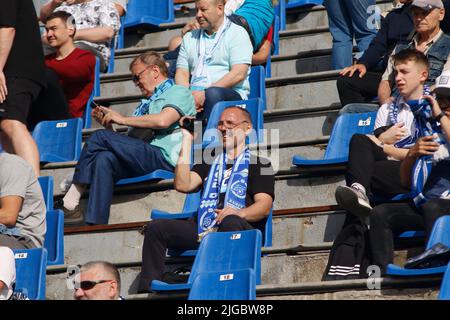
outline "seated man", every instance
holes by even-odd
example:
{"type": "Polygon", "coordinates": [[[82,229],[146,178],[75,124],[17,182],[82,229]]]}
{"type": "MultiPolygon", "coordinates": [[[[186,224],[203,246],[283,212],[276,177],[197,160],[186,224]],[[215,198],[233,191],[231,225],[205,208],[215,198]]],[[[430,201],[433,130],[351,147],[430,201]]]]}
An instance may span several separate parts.
{"type": "Polygon", "coordinates": [[[175,220],[165,219],[150,221],[146,227],[142,257],[142,269],[138,292],[148,292],[152,281],[163,279],[164,263],[167,248],[188,250],[197,248],[199,235],[198,230],[198,215],[202,216],[213,209],[215,219],[211,227],[218,227],[218,232],[246,230],[257,228],[264,234],[265,224],[274,200],[274,173],[268,160],[263,161],[258,157],[251,156],[245,143],[246,135],[250,134],[252,127],[251,116],[246,110],[238,107],[228,107],[222,113],[217,128],[222,136],[223,150],[216,158],[212,164],[202,163],[195,164],[191,171],[191,149],[193,137],[191,133],[183,129],[183,141],[179,159],[175,171],[175,178],[174,185],[177,191],[185,193],[195,192],[202,188],[201,203],[208,202],[210,206],[201,205],[197,214],[187,220],[175,220]],[[237,184],[246,188],[245,198],[233,196],[237,193],[233,187],[237,184]],[[244,185],[237,183],[243,169],[249,173],[244,185]],[[205,183],[208,179],[213,184],[205,183]]]}
{"type": "Polygon", "coordinates": [[[407,40],[414,27],[410,9],[412,0],[399,0],[405,5],[390,12],[382,22],[381,27],[377,34],[356,64],[345,68],[340,73],[341,77],[337,78],[337,87],[339,95],[342,108],[351,103],[369,103],[377,96],[377,92],[381,77],[387,65],[389,56],[396,45],[407,40]]]}
{"type": "Polygon", "coordinates": [[[81,267],[80,274],[75,276],[79,277],[79,283],[75,282],[74,300],[124,300],[120,295],[121,285],[121,279],[117,268],[109,262],[101,261],[93,261],[85,264],[81,267]]]}
{"type": "MultiPolygon", "coordinates": [[[[75,18],[77,32],[74,37],[75,46],[81,49],[90,51],[100,58],[100,71],[106,72],[109,62],[111,53],[110,46],[111,41],[117,33],[120,27],[120,18],[117,10],[114,4],[108,0],[79,0],[75,2],[66,2],[59,0],[50,0],[41,8],[40,17],[40,21],[46,21],[48,16],[55,11],[64,11],[69,13],[75,18]]],[[[47,38],[43,38],[44,44],[47,38]]]]}
{"type": "Polygon", "coordinates": [[[414,165],[419,157],[433,155],[435,161],[421,194],[423,199],[422,203],[417,206],[414,202],[383,204],[375,207],[370,216],[370,229],[369,233],[373,264],[378,265],[384,273],[388,264],[393,262],[394,244],[393,235],[404,231],[425,229],[427,241],[430,236],[434,224],[439,217],[450,214],[450,160],[448,156],[448,149],[450,145],[450,85],[449,80],[450,72],[442,75],[442,81],[436,81],[436,89],[437,101],[430,96],[426,97],[432,105],[432,116],[440,124],[443,139],[446,144],[447,152],[447,158],[436,160],[435,154],[444,146],[435,141],[436,136],[425,136],[419,139],[409,151],[401,166],[401,180],[406,187],[412,187],[412,177],[414,165]]]}
{"type": "Polygon", "coordinates": [[[73,17],[69,13],[62,11],[56,11],[47,17],[46,24],[46,29],[47,39],[50,46],[56,49],[56,53],[45,56],[45,62],[47,67],[55,71],[58,76],[68,104],[71,117],[82,117],[87,103],[93,90],[95,74],[95,56],[90,52],[75,47],[73,40],[77,31],[76,26],[73,22],[73,17]]]}
{"type": "Polygon", "coordinates": [[[375,124],[375,132],[380,135],[376,136],[354,135],[351,139],[346,177],[346,186],[339,186],[335,194],[337,202],[340,206],[351,213],[363,218],[367,216],[372,208],[368,196],[375,194],[391,197],[396,194],[409,192],[409,190],[403,186],[400,180],[400,160],[404,159],[410,147],[414,144],[417,137],[416,128],[413,114],[408,104],[410,100],[421,99],[424,93],[424,84],[428,76],[428,61],[424,54],[416,50],[406,49],[393,56],[394,65],[396,72],[396,83],[401,95],[394,103],[387,103],[380,107],[375,124]]]}
{"type": "Polygon", "coordinates": [[[86,184],[90,186],[90,190],[85,222],[91,224],[107,224],[108,222],[114,185],[119,179],[141,176],[158,169],[173,170],[178,158],[178,152],[181,146],[181,132],[179,132],[178,120],[183,116],[195,116],[194,100],[189,90],[182,86],[174,85],[173,80],[167,79],[167,65],[157,52],[147,52],[134,59],[129,66],[133,76],[133,81],[147,97],[136,109],[131,117],[123,116],[108,108],[101,106],[94,109],[92,113],[95,119],[107,129],[95,131],[84,146],[74,173],[73,182],[64,198],[55,204],[65,212],[65,224],[71,224],[83,222],[83,213],[78,205],[86,184]],[[113,131],[113,124],[129,126],[128,137],[113,131]],[[152,140],[151,132],[155,134],[152,140]]]}
{"type": "Polygon", "coordinates": [[[177,84],[191,88],[195,101],[196,109],[199,113],[198,118],[207,121],[214,105],[220,101],[227,101],[247,99],[250,88],[248,78],[251,62],[253,48],[249,37],[245,29],[231,22],[224,14],[224,0],[196,0],[197,13],[196,17],[201,29],[195,30],[186,34],[183,38],[177,62],[177,67],[175,79],[177,84]]]}
{"type": "Polygon", "coordinates": [[[398,96],[398,88],[395,87],[395,78],[392,57],[395,54],[406,48],[416,49],[424,53],[429,60],[430,70],[425,84],[430,86],[434,85],[435,79],[444,71],[450,68],[450,63],[449,59],[450,51],[450,36],[444,34],[440,28],[440,22],[444,19],[445,11],[441,0],[414,0],[411,5],[411,10],[413,18],[416,34],[411,42],[407,44],[398,44],[395,48],[389,62],[378,88],[378,96],[380,105],[391,101],[391,96],[398,96]]]}
{"type": "Polygon", "coordinates": [[[44,242],[44,238],[46,231],[46,209],[41,188],[37,179],[30,165],[20,157],[3,152],[0,155],[0,246],[4,246],[14,249],[26,249],[42,247],[44,242]]]}

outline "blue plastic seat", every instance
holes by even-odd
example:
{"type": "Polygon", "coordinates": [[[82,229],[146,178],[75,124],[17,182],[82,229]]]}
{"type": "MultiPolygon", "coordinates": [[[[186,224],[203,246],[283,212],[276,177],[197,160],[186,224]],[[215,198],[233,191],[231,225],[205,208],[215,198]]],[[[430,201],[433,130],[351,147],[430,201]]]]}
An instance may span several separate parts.
{"type": "Polygon", "coordinates": [[[323,165],[342,164],[348,162],[349,146],[351,138],[354,134],[370,134],[373,130],[376,118],[376,112],[371,112],[367,113],[347,113],[339,116],[334,125],[326,151],[323,159],[311,160],[313,159],[306,159],[298,155],[293,157],[293,164],[299,166],[314,166],[323,165]]]}
{"type": "Polygon", "coordinates": [[[174,7],[173,0],[129,0],[127,6],[127,12],[124,18],[123,25],[124,23],[124,28],[129,28],[137,26],[158,26],[163,23],[169,23],[174,21],[174,7]]]}
{"type": "Polygon", "coordinates": [[[450,300],[450,263],[449,263],[445,272],[441,286],[440,291],[440,293],[438,299],[441,300],[450,300]]]}
{"type": "Polygon", "coordinates": [[[206,272],[198,274],[193,282],[188,299],[191,300],[256,300],[256,283],[254,270],[250,269],[242,269],[244,270],[226,271],[206,272]]]}
{"type": "Polygon", "coordinates": [[[170,284],[157,280],[153,280],[151,284],[151,290],[156,291],[167,291],[186,290],[190,288],[196,276],[204,272],[221,271],[225,272],[235,270],[248,268],[255,271],[256,284],[260,284],[261,272],[261,232],[258,230],[250,230],[246,231],[226,232],[217,232],[206,235],[201,242],[198,253],[196,257],[187,283],[181,284],[170,284]]]}
{"type": "Polygon", "coordinates": [[[323,4],[323,0],[287,0],[286,3],[286,9],[293,8],[302,7],[306,7],[318,5],[322,5],[323,4]]]}
{"type": "Polygon", "coordinates": [[[275,15],[276,16],[279,18],[279,30],[282,31],[286,30],[286,5],[284,0],[278,2],[280,3],[274,7],[275,15]]]}
{"type": "Polygon", "coordinates": [[[17,250],[13,250],[15,256],[16,278],[15,292],[19,292],[27,295],[30,300],[45,300],[46,296],[46,277],[47,255],[47,250],[43,248],[37,248],[35,249],[17,250]]]}
{"type": "MultiPolygon", "coordinates": [[[[197,191],[199,192],[187,194],[185,200],[182,212],[178,213],[171,213],[164,211],[153,209],[151,212],[150,218],[153,220],[160,219],[187,219],[191,217],[196,214],[200,204],[201,191],[197,191]]],[[[272,234],[273,212],[273,208],[271,208],[270,212],[265,225],[265,231],[263,245],[265,247],[272,247],[272,234]]],[[[193,249],[191,250],[183,250],[169,249],[167,253],[171,256],[196,256],[198,250],[193,249]]]]}
{"type": "Polygon", "coordinates": [[[173,172],[166,170],[161,169],[157,169],[157,170],[142,176],[122,179],[117,182],[116,181],[116,185],[125,185],[129,184],[142,182],[154,180],[166,180],[173,179],[174,175],[173,172]]]}
{"type": "Polygon", "coordinates": [[[263,111],[267,110],[266,109],[266,97],[265,74],[265,70],[263,66],[253,66],[252,68],[251,66],[251,71],[249,77],[250,89],[250,93],[248,97],[248,99],[253,99],[258,98],[262,99],[263,103],[263,111]]]}
{"type": "MultiPolygon", "coordinates": [[[[426,248],[427,251],[429,249],[437,243],[441,243],[445,245],[450,247],[450,215],[446,215],[439,218],[435,223],[433,227],[432,232],[428,241],[426,248]]],[[[432,268],[418,269],[406,269],[399,266],[393,264],[389,264],[386,273],[392,276],[418,276],[436,274],[444,273],[447,267],[447,266],[436,267],[432,268]]]]}
{"type": "Polygon", "coordinates": [[[41,162],[58,162],[77,161],[81,153],[82,131],[83,124],[81,118],[72,118],[72,119],[52,121],[43,121],[37,124],[32,134],[38,147],[41,162]]]}
{"type": "MultiPolygon", "coordinates": [[[[274,21],[274,29],[273,40],[273,44],[274,48],[273,55],[278,55],[279,53],[279,36],[280,28],[279,17],[277,16],[275,16],[274,21]]],[[[267,70],[266,72],[266,78],[267,76],[267,70]]],[[[270,71],[270,76],[268,77],[271,77],[271,73],[270,71]]]]}
{"type": "Polygon", "coordinates": [[[60,210],[50,210],[52,211],[47,211],[46,218],[47,229],[44,241],[44,246],[47,251],[48,258],[47,265],[60,265],[64,264],[64,213],[60,210]]]}
{"type": "Polygon", "coordinates": [[[39,183],[42,190],[44,199],[46,206],[46,210],[48,211],[53,210],[53,177],[51,176],[42,176],[38,178],[39,183]]]}
{"type": "Polygon", "coordinates": [[[193,149],[208,148],[215,147],[221,144],[220,132],[216,129],[221,115],[224,109],[231,106],[236,106],[236,105],[244,107],[250,113],[252,120],[253,131],[247,138],[247,144],[254,144],[261,143],[263,139],[264,120],[263,117],[263,100],[259,99],[253,99],[237,101],[225,101],[216,103],[213,108],[203,135],[202,145],[195,145],[193,149]]]}

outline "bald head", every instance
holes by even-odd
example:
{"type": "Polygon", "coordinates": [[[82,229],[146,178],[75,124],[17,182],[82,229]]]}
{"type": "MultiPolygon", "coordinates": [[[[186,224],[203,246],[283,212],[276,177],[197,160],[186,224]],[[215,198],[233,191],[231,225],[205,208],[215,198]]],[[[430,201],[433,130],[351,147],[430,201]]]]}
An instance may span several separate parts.
{"type": "Polygon", "coordinates": [[[120,275],[116,267],[109,262],[101,261],[93,261],[85,264],[81,267],[80,276],[80,287],[75,290],[74,297],[78,300],[117,300],[120,295],[120,288],[121,286],[120,275]]]}

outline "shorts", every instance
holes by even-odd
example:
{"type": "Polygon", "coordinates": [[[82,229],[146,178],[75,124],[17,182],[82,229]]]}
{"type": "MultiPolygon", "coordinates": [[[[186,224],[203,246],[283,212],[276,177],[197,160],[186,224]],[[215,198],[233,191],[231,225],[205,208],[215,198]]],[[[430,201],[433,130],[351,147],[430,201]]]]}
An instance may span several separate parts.
{"type": "Polygon", "coordinates": [[[36,100],[41,89],[40,85],[33,81],[28,79],[15,77],[11,77],[6,80],[8,94],[5,101],[0,104],[0,119],[4,119],[17,120],[27,125],[27,118],[33,101],[36,100]]]}

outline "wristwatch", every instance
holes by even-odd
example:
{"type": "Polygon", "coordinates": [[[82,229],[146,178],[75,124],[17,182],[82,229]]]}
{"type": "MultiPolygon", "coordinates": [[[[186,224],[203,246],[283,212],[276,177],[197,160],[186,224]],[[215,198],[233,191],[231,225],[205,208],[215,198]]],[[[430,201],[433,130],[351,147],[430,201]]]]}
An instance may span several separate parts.
{"type": "Polygon", "coordinates": [[[445,116],[447,115],[442,111],[441,112],[437,117],[435,117],[436,122],[437,120],[439,123],[441,119],[445,116]]]}
{"type": "Polygon", "coordinates": [[[384,142],[381,141],[379,145],[378,143],[378,147],[381,147],[379,148],[384,149],[384,142]]]}

